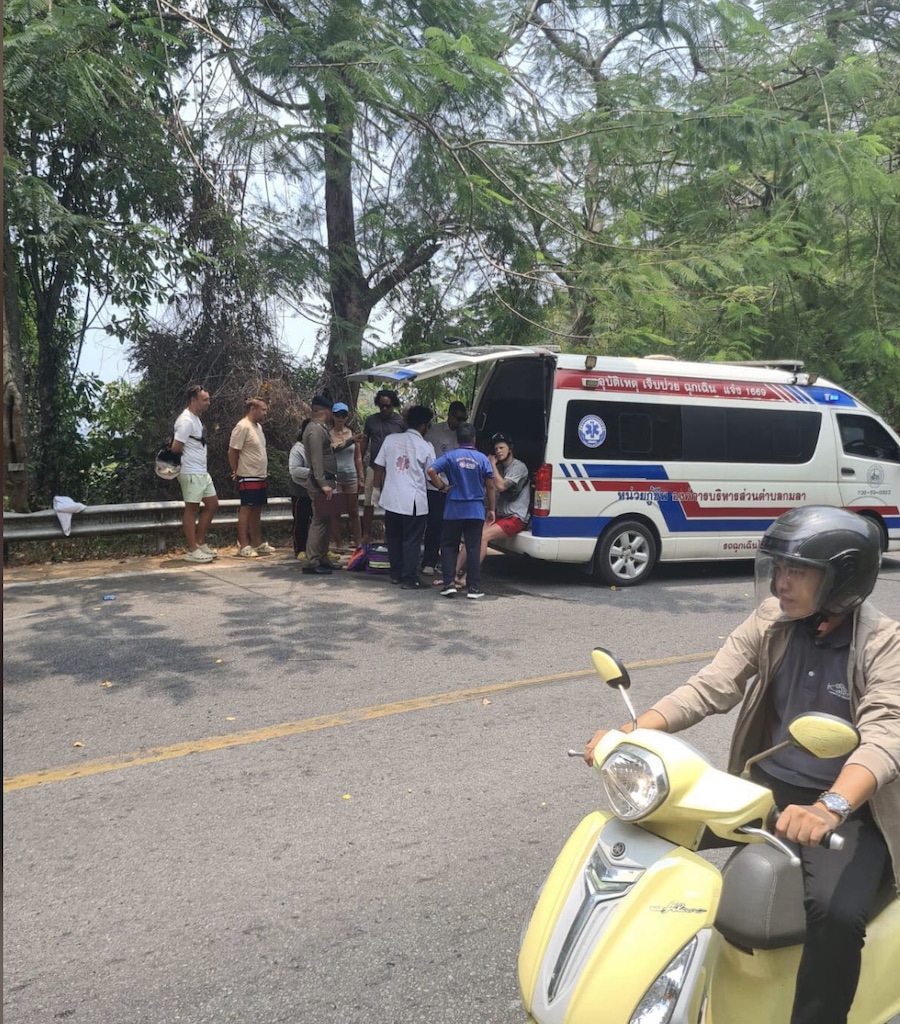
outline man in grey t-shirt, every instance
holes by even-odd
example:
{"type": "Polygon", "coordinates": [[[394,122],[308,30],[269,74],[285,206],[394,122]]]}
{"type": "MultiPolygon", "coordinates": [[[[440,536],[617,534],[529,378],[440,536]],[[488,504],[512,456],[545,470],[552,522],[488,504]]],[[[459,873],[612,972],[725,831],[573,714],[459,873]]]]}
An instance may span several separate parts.
{"type": "MultiPolygon", "coordinates": [[[[494,485],[496,489],[496,517],[493,523],[485,526],[482,535],[481,559],[483,563],[490,542],[501,537],[513,537],[525,529],[530,518],[531,489],[529,471],[524,463],[514,458],[512,437],[504,433],[495,433],[491,439],[493,451],[489,458],[494,474],[494,485]]],[[[457,561],[456,578],[457,586],[465,583],[465,551],[461,550],[457,561]]]]}

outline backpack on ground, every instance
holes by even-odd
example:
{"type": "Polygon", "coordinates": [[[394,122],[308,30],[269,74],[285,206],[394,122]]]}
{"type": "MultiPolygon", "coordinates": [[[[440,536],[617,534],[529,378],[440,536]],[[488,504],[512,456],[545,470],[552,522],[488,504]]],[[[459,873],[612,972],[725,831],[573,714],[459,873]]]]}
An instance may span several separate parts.
{"type": "Polygon", "coordinates": [[[368,566],[369,554],[369,545],[361,545],[352,553],[347,562],[345,567],[345,571],[352,572],[365,572],[368,566]]]}
{"type": "Polygon", "coordinates": [[[371,544],[368,548],[368,557],[365,572],[371,575],[388,575],[390,572],[390,561],[387,547],[379,544],[371,544]]]}

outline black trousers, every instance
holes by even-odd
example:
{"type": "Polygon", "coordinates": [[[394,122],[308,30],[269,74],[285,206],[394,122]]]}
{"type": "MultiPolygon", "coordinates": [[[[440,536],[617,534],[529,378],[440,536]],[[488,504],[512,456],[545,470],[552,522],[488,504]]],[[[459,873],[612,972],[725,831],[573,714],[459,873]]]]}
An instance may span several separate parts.
{"type": "Polygon", "coordinates": [[[421,541],[427,522],[427,515],[406,515],[385,511],[385,537],[390,563],[390,574],[393,579],[405,582],[412,582],[418,580],[418,571],[421,541]]]}
{"type": "Polygon", "coordinates": [[[293,545],[294,555],[306,550],[309,528],[313,511],[312,502],[307,492],[300,496],[291,496],[291,505],[293,520],[293,545]]]}
{"type": "MultiPolygon", "coordinates": [[[[886,843],[866,805],[852,814],[838,831],[846,842],[842,851],[832,851],[818,847],[800,846],[805,896],[807,932],[798,972],[791,1024],[845,1024],[857,988],[866,929],[877,892],[886,872],[892,870],[886,843]]],[[[820,791],[794,786],[771,777],[757,768],[753,773],[754,780],[772,789],[778,808],[789,804],[806,805],[814,803],[820,791]]]]}
{"type": "Polygon", "coordinates": [[[428,516],[424,539],[424,549],[422,559],[422,566],[434,568],[438,565],[441,543],[444,509],[446,502],[446,496],[443,492],[435,490],[427,490],[428,506],[428,516]]]}
{"type": "Polygon", "coordinates": [[[448,583],[455,578],[457,555],[461,538],[465,545],[467,556],[466,584],[470,591],[480,591],[481,567],[480,552],[484,520],[480,519],[450,519],[444,521],[441,542],[443,580],[448,583]]]}

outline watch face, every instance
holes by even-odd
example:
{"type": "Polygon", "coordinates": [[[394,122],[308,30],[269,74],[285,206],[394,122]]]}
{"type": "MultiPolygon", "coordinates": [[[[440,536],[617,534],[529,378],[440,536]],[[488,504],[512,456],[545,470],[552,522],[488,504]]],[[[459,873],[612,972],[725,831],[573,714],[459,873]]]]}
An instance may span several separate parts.
{"type": "Polygon", "coordinates": [[[823,795],[820,799],[827,809],[840,816],[845,819],[850,812],[850,804],[846,799],[836,794],[829,793],[823,795]]]}

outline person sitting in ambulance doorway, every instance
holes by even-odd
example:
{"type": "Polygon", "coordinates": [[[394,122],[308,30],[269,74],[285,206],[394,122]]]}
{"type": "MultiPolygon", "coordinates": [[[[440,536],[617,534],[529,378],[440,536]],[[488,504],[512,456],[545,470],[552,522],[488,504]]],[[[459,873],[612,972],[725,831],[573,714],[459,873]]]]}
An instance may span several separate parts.
{"type": "MultiPolygon", "coordinates": [[[[514,458],[512,437],[505,433],[495,433],[491,439],[493,454],[488,456],[494,475],[494,485],[496,492],[496,517],[493,523],[485,525],[482,535],[480,559],[483,564],[490,542],[503,536],[512,537],[523,531],[527,527],[530,516],[531,488],[528,468],[524,463],[514,458]]],[[[457,559],[455,586],[466,586],[466,552],[462,547],[457,559]]]]}

